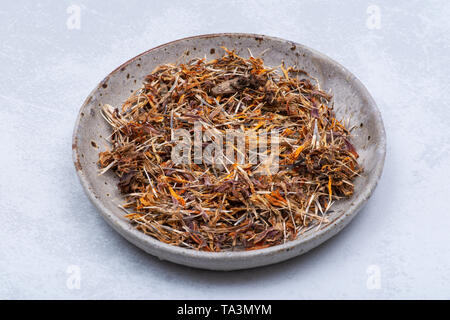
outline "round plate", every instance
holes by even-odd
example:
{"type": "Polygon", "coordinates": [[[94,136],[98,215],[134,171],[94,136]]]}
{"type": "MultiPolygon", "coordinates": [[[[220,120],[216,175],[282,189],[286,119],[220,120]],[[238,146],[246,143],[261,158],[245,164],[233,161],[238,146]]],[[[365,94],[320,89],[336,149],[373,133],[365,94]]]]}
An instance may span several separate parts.
{"type": "Polygon", "coordinates": [[[300,255],[319,245],[336,234],[346,226],[366,202],[375,188],[383,169],[386,147],[385,131],[380,113],[373,99],[367,90],[357,78],[342,66],[321,53],[294,42],[268,36],[249,34],[210,34],[186,38],[171,42],[149,50],[124,63],[108,75],[89,95],[81,108],[75,125],[73,137],[73,157],[76,170],[82,184],[88,196],[108,223],[125,238],[143,250],[162,259],[189,266],[214,270],[232,270],[249,268],[272,264],[300,255]],[[331,90],[335,109],[338,119],[350,119],[349,128],[354,126],[352,142],[360,156],[358,160],[365,172],[355,180],[354,195],[349,199],[336,202],[328,216],[330,222],[310,229],[299,236],[296,240],[272,247],[250,251],[222,252],[204,252],[165,244],[135,229],[124,216],[125,212],[118,207],[124,200],[117,188],[117,179],[112,172],[99,176],[99,170],[97,166],[98,154],[108,146],[105,139],[110,135],[111,129],[101,115],[101,106],[106,103],[115,106],[121,106],[131,92],[139,88],[145,76],[158,65],[175,61],[185,53],[190,58],[199,57],[216,58],[223,55],[222,46],[236,50],[237,54],[248,58],[250,49],[254,56],[262,56],[266,65],[274,67],[279,65],[283,61],[288,65],[296,65],[318,79],[322,89],[331,90]]]}

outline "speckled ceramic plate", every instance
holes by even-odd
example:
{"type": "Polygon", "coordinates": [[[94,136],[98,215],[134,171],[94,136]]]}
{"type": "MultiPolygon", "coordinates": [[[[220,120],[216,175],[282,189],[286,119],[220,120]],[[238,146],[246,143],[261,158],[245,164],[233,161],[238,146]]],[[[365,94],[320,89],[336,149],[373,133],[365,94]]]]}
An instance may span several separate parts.
{"type": "Polygon", "coordinates": [[[385,157],[386,141],[383,123],[377,106],[367,90],[357,78],[342,66],[321,53],[294,42],[266,36],[250,34],[213,34],[185,38],[162,45],[145,52],[124,63],[108,75],[91,93],[82,106],[75,125],[73,140],[73,157],[77,173],[88,196],[108,223],[125,238],[143,250],[162,259],[189,266],[217,270],[235,270],[273,264],[302,254],[319,245],[336,234],[346,226],[366,202],[374,190],[382,172],[385,157]],[[110,128],[100,114],[101,105],[105,103],[115,106],[121,105],[134,89],[139,88],[146,74],[150,73],[157,65],[174,61],[187,51],[191,57],[202,57],[206,55],[207,59],[222,56],[221,46],[236,50],[239,55],[248,57],[248,48],[256,56],[265,51],[263,56],[265,64],[269,66],[278,66],[283,59],[287,65],[296,65],[305,70],[318,79],[323,89],[331,89],[338,118],[350,118],[350,126],[355,126],[352,141],[360,156],[359,161],[364,169],[363,175],[355,180],[355,194],[349,199],[337,202],[329,216],[330,223],[311,230],[303,234],[296,239],[285,244],[253,251],[228,252],[210,253],[168,245],[142,233],[132,227],[117,204],[124,202],[117,188],[117,180],[112,173],[99,176],[97,167],[98,153],[106,148],[105,138],[110,135],[110,128]]]}

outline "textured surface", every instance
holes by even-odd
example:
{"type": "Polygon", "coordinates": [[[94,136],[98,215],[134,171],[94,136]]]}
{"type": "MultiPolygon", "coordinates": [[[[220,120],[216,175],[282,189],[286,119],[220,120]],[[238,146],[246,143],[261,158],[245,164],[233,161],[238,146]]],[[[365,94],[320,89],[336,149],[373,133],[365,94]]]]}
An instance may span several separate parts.
{"type": "Polygon", "coordinates": [[[218,6],[208,2],[144,3],[130,2],[122,9],[114,2],[98,3],[38,1],[33,3],[17,1],[2,6],[0,10],[0,63],[4,80],[0,84],[1,125],[0,192],[0,298],[229,298],[237,294],[244,298],[279,297],[284,298],[450,298],[448,229],[450,222],[446,207],[450,170],[447,90],[448,86],[450,7],[444,0],[425,5],[421,2],[352,1],[341,4],[330,2],[286,2],[282,7],[276,2],[230,1],[218,6]],[[224,273],[195,270],[160,261],[134,247],[108,227],[84,194],[73,169],[70,150],[72,129],[79,107],[92,88],[119,64],[147,49],[177,38],[211,32],[247,32],[268,34],[299,42],[323,52],[344,65],[364,83],[375,99],[382,113],[389,144],[383,176],[372,198],[354,221],[331,241],[303,256],[274,266],[254,270],[224,273]],[[80,29],[70,18],[73,14],[72,3],[80,9],[80,29]],[[80,287],[73,280],[79,273],[80,287]],[[379,10],[380,22],[374,19],[379,10]]]}

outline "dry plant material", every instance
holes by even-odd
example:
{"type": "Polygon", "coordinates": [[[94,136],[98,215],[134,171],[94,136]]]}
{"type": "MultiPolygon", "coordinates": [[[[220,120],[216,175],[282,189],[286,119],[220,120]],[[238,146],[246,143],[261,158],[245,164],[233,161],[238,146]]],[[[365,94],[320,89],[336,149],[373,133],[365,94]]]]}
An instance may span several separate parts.
{"type": "MultiPolygon", "coordinates": [[[[321,90],[317,82],[304,71],[282,65],[277,68],[265,67],[261,58],[243,58],[224,48],[226,53],[223,57],[209,61],[197,58],[185,63],[160,65],[146,77],[142,88],[133,93],[120,109],[104,104],[103,115],[113,129],[111,137],[112,150],[99,153],[99,165],[104,173],[111,169],[119,178],[118,188],[126,196],[126,216],[137,229],[165,243],[178,246],[215,252],[223,250],[249,250],[267,247],[293,240],[314,226],[327,223],[327,215],[333,202],[352,195],[354,190],[353,180],[362,170],[357,162],[358,154],[349,140],[350,133],[343,123],[337,120],[330,104],[330,95],[321,90]],[[261,134],[276,130],[279,134],[279,170],[273,174],[258,174],[262,164],[228,163],[223,171],[204,163],[175,164],[171,158],[172,149],[176,144],[171,131],[182,127],[192,133],[196,121],[223,134],[232,129],[261,134]]],[[[251,143],[247,138],[246,147],[251,143]]]]}

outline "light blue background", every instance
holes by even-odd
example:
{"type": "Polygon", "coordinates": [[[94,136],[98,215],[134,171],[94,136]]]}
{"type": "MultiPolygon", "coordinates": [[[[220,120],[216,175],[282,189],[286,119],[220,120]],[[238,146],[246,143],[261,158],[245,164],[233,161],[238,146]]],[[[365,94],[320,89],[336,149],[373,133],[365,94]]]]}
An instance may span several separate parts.
{"type": "Polygon", "coordinates": [[[450,1],[259,1],[160,1],[75,1],[4,1],[0,6],[0,206],[0,298],[136,299],[169,298],[193,299],[264,298],[450,298],[450,219],[448,206],[450,173],[449,67],[450,1]],[[71,157],[71,135],[78,111],[85,98],[101,79],[124,61],[152,47],[183,37],[214,32],[250,32],[280,37],[310,46],[337,60],[362,80],[378,103],[385,123],[388,140],[388,151],[383,176],[370,202],[346,229],[333,239],[310,253],[281,264],[252,270],[226,273],[196,270],[160,261],[133,246],[108,227],[85,196],[76,176],[71,157]],[[72,3],[81,7],[81,28],[70,30],[66,25],[69,14],[65,11],[72,3]],[[381,29],[370,29],[366,26],[368,5],[378,5],[381,15],[381,29]],[[72,290],[66,287],[70,265],[79,266],[81,273],[81,288],[72,290]],[[371,264],[380,270],[381,289],[370,290],[367,284],[371,264]]]}

